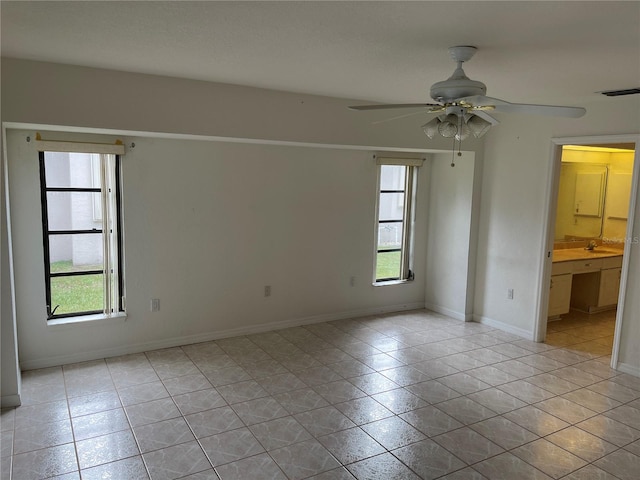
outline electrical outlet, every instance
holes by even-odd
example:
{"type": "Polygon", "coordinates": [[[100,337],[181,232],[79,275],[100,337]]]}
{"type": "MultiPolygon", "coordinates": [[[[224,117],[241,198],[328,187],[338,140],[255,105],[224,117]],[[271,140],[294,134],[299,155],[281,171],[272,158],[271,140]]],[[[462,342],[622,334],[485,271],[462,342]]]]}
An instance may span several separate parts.
{"type": "Polygon", "coordinates": [[[270,285],[266,285],[264,288],[264,296],[267,297],[271,296],[271,287],[270,285]]]}
{"type": "Polygon", "coordinates": [[[355,276],[351,276],[350,279],[350,286],[353,287],[355,286],[356,282],[356,278],[355,276]]]}
{"type": "Polygon", "coordinates": [[[152,312],[156,312],[160,310],[160,299],[154,298],[155,299],[151,299],[150,308],[150,309],[152,312]]]}
{"type": "Polygon", "coordinates": [[[507,299],[513,300],[514,296],[514,289],[510,288],[507,291],[507,299]]]}

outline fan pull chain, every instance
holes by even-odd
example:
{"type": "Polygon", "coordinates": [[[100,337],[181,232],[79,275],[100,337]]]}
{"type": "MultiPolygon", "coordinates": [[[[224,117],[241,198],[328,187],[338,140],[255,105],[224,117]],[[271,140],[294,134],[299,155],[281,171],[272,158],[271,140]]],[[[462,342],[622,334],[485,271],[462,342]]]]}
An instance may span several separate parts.
{"type": "Polygon", "coordinates": [[[453,140],[452,157],[451,163],[451,167],[455,167],[455,149],[456,139],[454,135],[453,140]]]}

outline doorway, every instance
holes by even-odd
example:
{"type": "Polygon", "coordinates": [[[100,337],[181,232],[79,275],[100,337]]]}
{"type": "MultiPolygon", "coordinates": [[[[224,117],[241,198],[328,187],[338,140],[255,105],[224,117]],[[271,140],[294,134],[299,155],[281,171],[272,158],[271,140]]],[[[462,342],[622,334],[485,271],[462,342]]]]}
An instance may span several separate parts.
{"type": "Polygon", "coordinates": [[[548,217],[540,302],[540,312],[536,329],[536,339],[557,346],[567,347],[607,361],[611,354],[611,366],[617,365],[617,349],[625,292],[628,245],[624,244],[633,228],[634,219],[629,215],[634,204],[632,193],[637,191],[639,163],[636,146],[637,136],[629,135],[554,140],[553,165],[548,188],[548,217]],[[622,290],[618,297],[618,287],[622,284],[622,290]]]}

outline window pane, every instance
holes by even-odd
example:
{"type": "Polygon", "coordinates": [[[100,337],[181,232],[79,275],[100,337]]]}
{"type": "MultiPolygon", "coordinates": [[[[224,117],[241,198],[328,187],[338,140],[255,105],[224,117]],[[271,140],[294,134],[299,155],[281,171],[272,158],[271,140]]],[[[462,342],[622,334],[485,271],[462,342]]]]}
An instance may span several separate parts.
{"type": "Polygon", "coordinates": [[[398,165],[381,165],[380,190],[404,190],[405,184],[405,178],[406,166],[398,165]]]}
{"type": "Polygon", "coordinates": [[[96,234],[54,235],[49,235],[50,268],[52,273],[64,271],[85,271],[90,270],[103,269],[103,234],[96,234]]]}
{"type": "Polygon", "coordinates": [[[377,253],[376,272],[376,280],[385,279],[400,279],[401,263],[401,252],[384,252],[382,253],[377,253]]]}
{"type": "Polygon", "coordinates": [[[386,249],[396,249],[402,247],[403,229],[403,222],[399,223],[383,223],[378,225],[378,243],[377,250],[386,249]]]}
{"type": "Polygon", "coordinates": [[[55,312],[56,315],[103,310],[103,298],[104,294],[103,289],[103,274],[89,275],[63,277],[55,277],[51,278],[51,310],[60,305],[55,312]]]}
{"type": "Polygon", "coordinates": [[[100,177],[100,155],[85,153],[75,153],[45,152],[45,164],[46,186],[51,187],[99,188],[101,184],[100,177]]]}
{"type": "Polygon", "coordinates": [[[101,193],[97,192],[47,192],[48,220],[50,231],[61,230],[79,230],[102,229],[102,212],[101,193]]]}
{"type": "Polygon", "coordinates": [[[404,213],[404,201],[405,193],[380,193],[379,210],[379,220],[402,220],[404,213]]]}

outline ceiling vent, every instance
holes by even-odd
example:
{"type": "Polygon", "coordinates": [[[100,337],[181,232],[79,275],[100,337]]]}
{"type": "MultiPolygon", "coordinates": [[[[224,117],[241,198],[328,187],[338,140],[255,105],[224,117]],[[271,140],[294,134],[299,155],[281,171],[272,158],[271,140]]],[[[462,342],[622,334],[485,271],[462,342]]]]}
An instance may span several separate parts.
{"type": "Polygon", "coordinates": [[[640,94],[640,88],[632,88],[628,89],[616,90],[605,91],[599,92],[606,96],[612,97],[617,96],[622,96],[636,94],[640,94]]]}

